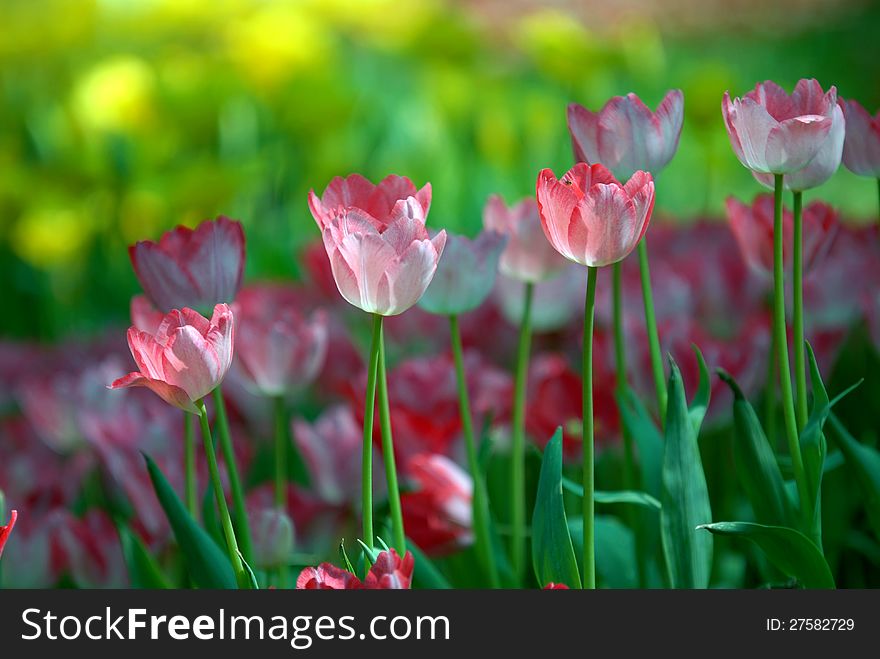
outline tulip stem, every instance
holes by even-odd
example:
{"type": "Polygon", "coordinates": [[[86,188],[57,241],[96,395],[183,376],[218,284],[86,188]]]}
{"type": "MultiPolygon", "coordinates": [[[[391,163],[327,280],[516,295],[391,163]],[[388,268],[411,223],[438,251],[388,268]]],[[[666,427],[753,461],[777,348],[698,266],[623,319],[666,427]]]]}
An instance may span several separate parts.
{"type": "Polygon", "coordinates": [[[392,526],[393,545],[402,557],[407,551],[406,540],[398,483],[390,415],[390,409],[387,384],[384,338],[384,332],[380,326],[379,358],[378,363],[378,388],[379,408],[383,458],[385,467],[389,504],[392,526]]]}
{"type": "Polygon", "coordinates": [[[597,268],[588,266],[588,274],[584,313],[582,364],[582,381],[583,385],[582,410],[583,476],[583,568],[584,572],[583,585],[584,589],[596,589],[595,562],[594,517],[594,431],[592,381],[592,351],[597,268]]]}
{"type": "Polygon", "coordinates": [[[667,401],[667,394],[665,374],[656,319],[651,283],[646,239],[642,238],[638,245],[638,252],[640,272],[646,327],[648,336],[651,364],[658,405],[658,412],[661,424],[665,426],[665,420],[667,401]]]}
{"type": "Polygon", "coordinates": [[[525,283],[524,302],[519,334],[515,377],[510,473],[511,491],[511,524],[512,528],[511,549],[512,567],[517,578],[522,579],[525,566],[526,532],[525,467],[525,419],[526,387],[531,337],[531,312],[533,293],[533,283],[525,283]]]}
{"type": "Polygon", "coordinates": [[[810,504],[802,456],[799,442],[792,390],[786,331],[783,249],[782,201],[783,193],[783,175],[776,174],[775,179],[774,210],[774,296],[773,300],[774,308],[773,328],[777,359],[785,429],[801,506],[801,512],[805,519],[810,519],[812,514],[809,510],[810,504]]]}
{"type": "Polygon", "coordinates": [[[794,363],[796,386],[796,415],[799,431],[803,430],[807,422],[808,414],[806,376],[803,296],[803,232],[802,209],[802,192],[796,190],[793,194],[793,337],[794,363]]]}
{"type": "Polygon", "coordinates": [[[184,412],[184,460],[185,482],[185,499],[188,510],[193,519],[198,520],[199,505],[198,502],[198,490],[196,468],[194,431],[191,413],[184,412]]]}
{"type": "Polygon", "coordinates": [[[449,316],[452,348],[455,365],[460,412],[468,462],[473,481],[473,496],[472,500],[474,529],[476,537],[477,550],[487,574],[492,588],[498,588],[500,584],[495,557],[491,541],[489,520],[490,516],[488,495],[478,457],[474,434],[464,364],[458,316],[453,314],[449,316]]]}
{"type": "Polygon", "coordinates": [[[214,401],[218,431],[223,459],[226,465],[232,497],[234,514],[235,518],[234,523],[237,530],[243,556],[246,561],[252,562],[252,544],[248,518],[241,481],[233,448],[226,409],[221,387],[217,386],[212,392],[214,401]]]}
{"type": "Polygon", "coordinates": [[[273,403],[275,423],[274,444],[275,456],[274,500],[276,506],[279,510],[286,511],[288,470],[288,450],[289,436],[287,430],[287,415],[283,395],[273,396],[273,403]]]}
{"type": "MultiPolygon", "coordinates": [[[[382,337],[382,326],[383,316],[376,314],[373,318],[372,338],[369,357],[367,386],[365,402],[363,441],[362,448],[362,493],[363,541],[368,548],[372,549],[374,545],[373,516],[372,503],[372,461],[376,384],[379,356],[379,348],[382,337]]],[[[365,564],[365,571],[370,568],[365,564]]]]}
{"type": "Polygon", "coordinates": [[[248,588],[248,581],[241,558],[235,532],[232,523],[224,493],[206,409],[203,398],[197,402],[204,446],[207,458],[212,485],[220,514],[220,518],[227,546],[229,556],[239,587],[248,588]]]}

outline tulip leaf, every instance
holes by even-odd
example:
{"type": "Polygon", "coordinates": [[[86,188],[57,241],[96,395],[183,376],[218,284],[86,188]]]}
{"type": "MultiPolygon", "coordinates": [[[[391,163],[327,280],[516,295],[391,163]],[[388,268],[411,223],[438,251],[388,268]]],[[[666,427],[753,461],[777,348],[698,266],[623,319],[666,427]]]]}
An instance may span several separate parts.
{"type": "Polygon", "coordinates": [[[829,567],[818,547],[807,537],[799,531],[786,527],[765,525],[745,522],[718,522],[698,527],[717,535],[740,536],[747,538],[759,546],[772,564],[787,575],[796,579],[804,588],[819,589],[831,589],[836,587],[829,567]]]}
{"type": "Polygon", "coordinates": [[[352,565],[345,548],[345,543],[344,538],[340,541],[339,550],[340,558],[342,563],[342,567],[352,574],[357,574],[354,568],[352,565]]]}
{"type": "Polygon", "coordinates": [[[452,587],[445,577],[436,566],[412,540],[407,537],[407,548],[412,554],[414,559],[414,563],[412,583],[414,588],[423,589],[451,589],[452,587]]]}
{"type": "MultiPolygon", "coordinates": [[[[620,490],[618,491],[594,491],[594,503],[599,504],[631,504],[638,505],[657,510],[661,510],[661,504],[657,499],[646,493],[638,491],[628,490],[620,490]]],[[[583,497],[584,493],[582,485],[564,477],[562,481],[563,488],[579,497],[583,497]]]]}
{"type": "Polygon", "coordinates": [[[861,443],[850,434],[836,416],[832,414],[830,418],[832,426],[836,432],[838,446],[845,459],[847,464],[853,472],[863,493],[863,499],[868,518],[876,536],[880,540],[880,451],[861,443]]]}
{"type": "Polygon", "coordinates": [[[218,589],[233,589],[237,587],[235,575],[229,560],[209,535],[196,522],[188,512],[160,470],[150,457],[145,455],[149,474],[159,501],[168,519],[186,564],[187,570],[194,584],[199,588],[218,589]]]}
{"type": "Polygon", "coordinates": [[[662,475],[661,512],[661,532],[663,549],[671,584],[675,588],[708,588],[712,563],[713,543],[710,535],[695,533],[696,526],[711,522],[712,516],[707,487],[697,439],[697,431],[689,414],[680,369],[670,356],[670,371],[666,420],[665,447],[662,475]]]}
{"type": "Polygon", "coordinates": [[[708,369],[702,353],[696,344],[691,345],[697,359],[699,371],[699,379],[697,392],[689,407],[688,414],[694,429],[695,435],[698,435],[709,405],[711,392],[711,381],[708,369]]]}
{"type": "Polygon", "coordinates": [[[239,550],[238,554],[244,568],[244,570],[248,580],[248,587],[253,590],[258,590],[260,589],[258,581],[254,571],[243,555],[239,550]]]}
{"type": "Polygon", "coordinates": [[[624,386],[623,390],[617,394],[617,401],[623,423],[630,435],[636,442],[643,486],[646,492],[658,499],[662,488],[663,437],[653,418],[633,390],[628,386],[624,386]]]}
{"type": "MultiPolygon", "coordinates": [[[[616,517],[608,515],[596,515],[594,520],[596,551],[595,559],[597,576],[601,587],[615,589],[632,589],[638,587],[638,574],[635,536],[632,530],[616,517]]],[[[582,553],[583,517],[574,517],[569,522],[569,529],[577,554],[582,553]]]]}
{"type": "Polygon", "coordinates": [[[552,582],[563,583],[571,587],[580,588],[581,582],[576,558],[567,522],[563,498],[562,477],[562,430],[560,426],[556,431],[544,450],[532,522],[532,550],[533,566],[538,582],[542,585],[552,582]]]}
{"type": "Polygon", "coordinates": [[[117,528],[120,539],[123,555],[127,569],[131,588],[140,589],[167,589],[171,587],[154,558],[149,552],[141,540],[127,525],[120,523],[117,528]]]}
{"type": "Polygon", "coordinates": [[[737,473],[755,514],[757,521],[763,524],[786,526],[795,524],[793,508],[778,462],[754,410],[735,381],[727,372],[719,369],[718,374],[733,392],[734,440],[733,450],[737,473]]]}

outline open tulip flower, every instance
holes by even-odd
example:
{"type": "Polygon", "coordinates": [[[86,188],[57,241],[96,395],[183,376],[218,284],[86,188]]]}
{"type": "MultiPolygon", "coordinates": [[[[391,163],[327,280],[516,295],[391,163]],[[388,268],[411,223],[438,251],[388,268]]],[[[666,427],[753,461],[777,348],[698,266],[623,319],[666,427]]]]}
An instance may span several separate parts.
{"type": "Polygon", "coordinates": [[[509,208],[499,195],[491,195],[483,210],[483,223],[486,230],[500,233],[508,238],[500,259],[499,269],[505,276],[528,283],[535,283],[555,277],[566,267],[566,263],[553,248],[543,239],[539,230],[540,223],[537,205],[533,198],[526,198],[509,208]]]}
{"type": "Polygon", "coordinates": [[[655,175],[668,164],[677,150],[683,123],[684,98],[680,89],[668,92],[653,113],[635,93],[630,93],[625,96],[616,96],[609,100],[599,112],[592,112],[577,103],[570,104],[567,111],[568,125],[576,161],[593,164],[602,163],[622,180],[631,176],[638,170],[648,171],[655,175]]]}
{"type": "Polygon", "coordinates": [[[217,304],[210,321],[192,309],[174,310],[166,315],[154,335],[133,327],[128,330],[127,337],[130,350],[140,370],[113,381],[109,388],[136,387],[147,387],[171,405],[195,414],[201,413],[196,403],[212,392],[222,381],[230,367],[233,355],[234,326],[233,313],[226,304],[217,304]]]}
{"type": "Polygon", "coordinates": [[[880,112],[872,116],[858,101],[839,99],[839,103],[843,110],[846,122],[846,132],[843,149],[843,163],[849,170],[857,175],[880,178],[880,112]]]}
{"type": "Polygon", "coordinates": [[[507,240],[505,236],[492,230],[482,233],[473,240],[463,236],[448,233],[443,255],[433,279],[419,303],[422,308],[431,313],[447,315],[456,315],[475,309],[487,298],[494,284],[500,256],[507,240]]]}
{"type": "Polygon", "coordinates": [[[802,79],[797,84],[793,93],[789,95],[780,87],[771,81],[760,83],[743,97],[731,100],[729,92],[725,92],[722,103],[722,113],[734,152],[743,165],[755,172],[774,174],[790,174],[806,167],[817,155],[825,143],[833,127],[837,96],[835,86],[825,94],[816,79],[802,79]]]}
{"type": "Polygon", "coordinates": [[[592,267],[606,266],[624,259],[635,247],[647,230],[654,204],[654,184],[650,173],[637,171],[626,184],[621,184],[604,165],[579,163],[559,179],[548,169],[541,170],[537,180],[537,196],[541,225],[548,240],[558,252],[571,261],[592,267]]]}
{"type": "Polygon", "coordinates": [[[16,523],[18,514],[16,510],[11,510],[9,523],[4,526],[0,526],[0,557],[2,557],[3,551],[9,537],[16,523]]]}
{"type": "Polygon", "coordinates": [[[306,567],[297,578],[296,589],[317,590],[396,589],[410,589],[414,564],[414,556],[407,551],[402,559],[393,548],[379,553],[364,582],[348,571],[328,563],[323,563],[317,567],[306,567]]]}
{"type": "MultiPolygon", "coordinates": [[[[773,194],[757,194],[750,207],[731,196],[726,201],[727,215],[731,228],[746,262],[754,271],[770,279],[773,271],[773,194]]],[[[807,205],[803,212],[804,232],[804,272],[808,274],[827,254],[837,234],[839,224],[838,213],[827,204],[817,200],[807,205]]],[[[793,231],[793,215],[787,208],[783,210],[783,230],[786,244],[790,244],[793,231]]],[[[784,255],[787,269],[790,265],[790,252],[786,251],[784,255]]]]}
{"type": "Polygon", "coordinates": [[[245,258],[245,240],[241,223],[222,216],[213,221],[205,220],[195,230],[181,226],[164,234],[158,243],[151,241],[141,241],[129,248],[129,255],[137,277],[146,295],[157,309],[164,313],[187,307],[204,311],[222,303],[232,303],[241,285],[245,258]]]}

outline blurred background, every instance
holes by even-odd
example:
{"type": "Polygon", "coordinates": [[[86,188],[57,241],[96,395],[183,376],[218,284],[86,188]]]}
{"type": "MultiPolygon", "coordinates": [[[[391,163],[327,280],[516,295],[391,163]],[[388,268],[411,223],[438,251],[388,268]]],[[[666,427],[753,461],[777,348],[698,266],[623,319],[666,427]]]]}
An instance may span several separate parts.
{"type": "MultiPolygon", "coordinates": [[[[880,104],[880,8],[877,3],[824,0],[523,1],[515,0],[0,0],[0,280],[3,292],[0,337],[50,340],[71,334],[92,335],[109,325],[128,325],[128,299],[138,291],[125,247],[139,239],[156,239],[169,227],[223,214],[242,220],[248,236],[247,277],[297,277],[299,249],[319,236],[305,204],[308,188],[322,189],[332,176],[357,171],[375,180],[392,171],[435,186],[429,225],[476,233],[486,195],[498,191],[511,200],[533,193],[536,173],[546,165],[563,172],[571,163],[564,108],[572,100],[597,110],[610,96],[635,91],[653,107],[672,86],[684,89],[686,118],[679,152],[658,183],[658,213],[676,222],[721,216],[728,193],[750,200],[760,188],[732,154],[720,115],[721,95],[728,89],[738,96],[768,77],[790,89],[799,77],[812,77],[875,110],[880,104]]],[[[876,186],[843,170],[808,199],[820,196],[841,209],[848,220],[865,221],[876,212],[876,186]]]]}

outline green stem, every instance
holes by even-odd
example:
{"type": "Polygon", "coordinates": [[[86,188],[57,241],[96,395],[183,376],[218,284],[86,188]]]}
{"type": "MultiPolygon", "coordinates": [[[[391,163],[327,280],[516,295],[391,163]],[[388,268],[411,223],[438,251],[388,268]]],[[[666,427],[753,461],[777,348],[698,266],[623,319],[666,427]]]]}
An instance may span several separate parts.
{"type": "Polygon", "coordinates": [[[273,397],[274,418],[275,422],[274,445],[274,459],[275,463],[274,480],[274,499],[276,507],[286,511],[288,475],[287,467],[288,463],[288,444],[290,440],[288,433],[288,422],[283,395],[273,397]]]}
{"type": "Polygon", "coordinates": [[[406,541],[398,483],[390,415],[390,410],[387,383],[384,337],[384,331],[380,329],[379,355],[378,366],[378,391],[383,460],[385,467],[390,512],[392,525],[393,545],[402,557],[406,551],[406,541]]]}
{"type": "Polygon", "coordinates": [[[247,588],[248,581],[239,552],[239,548],[224,494],[209,424],[204,400],[199,400],[197,404],[199,411],[203,442],[207,458],[212,485],[220,515],[220,519],[225,537],[229,558],[240,588],[247,588]]]}
{"type": "Polygon", "coordinates": [[[783,176],[778,174],[775,177],[774,214],[774,313],[773,326],[778,366],[785,430],[801,506],[801,511],[805,519],[811,519],[810,504],[802,456],[800,448],[794,407],[786,332],[784,274],[783,259],[783,235],[782,210],[783,176]]]}
{"type": "Polygon", "coordinates": [[[808,414],[806,376],[803,300],[803,232],[802,209],[802,192],[796,191],[793,196],[793,342],[796,389],[796,415],[799,431],[803,430],[807,422],[808,414]]]}
{"type": "Polygon", "coordinates": [[[642,292],[652,371],[656,392],[659,416],[663,425],[665,425],[667,398],[666,380],[662,357],[652,292],[646,239],[642,238],[638,245],[638,252],[642,292]]]}
{"type": "Polygon", "coordinates": [[[462,346],[458,319],[457,315],[450,315],[450,331],[456,374],[460,412],[468,462],[473,481],[473,519],[477,550],[487,574],[492,588],[498,588],[500,584],[497,567],[491,541],[489,522],[489,501],[485,483],[478,458],[473,428],[466,378],[464,368],[462,346]]]}
{"type": "Polygon", "coordinates": [[[193,423],[191,414],[184,411],[184,451],[185,489],[185,499],[187,508],[193,519],[198,520],[199,509],[195,451],[195,444],[193,423]]]}
{"type": "Polygon", "coordinates": [[[251,562],[253,557],[251,536],[244,495],[233,448],[224,398],[220,385],[213,392],[217,424],[221,450],[226,467],[230,485],[235,519],[234,523],[237,531],[243,556],[246,561],[251,562]]]}
{"type": "MultiPolygon", "coordinates": [[[[879,176],[877,180],[878,190],[878,202],[880,202],[880,178],[879,176]]],[[[880,217],[880,215],[877,216],[880,217]]]]}
{"type": "Polygon", "coordinates": [[[371,550],[374,545],[372,498],[372,461],[376,382],[382,331],[382,316],[374,315],[368,367],[368,375],[364,416],[364,429],[362,449],[362,495],[363,541],[371,550]]]}
{"type": "Polygon", "coordinates": [[[594,433],[592,375],[592,349],[597,268],[588,266],[588,275],[584,314],[582,364],[583,402],[582,413],[583,471],[583,568],[584,572],[583,585],[584,589],[596,589],[595,562],[594,515],[594,433]]]}
{"type": "Polygon", "coordinates": [[[511,458],[510,462],[511,506],[511,524],[512,528],[511,547],[512,567],[517,578],[523,579],[525,564],[526,534],[525,467],[525,427],[526,382],[527,378],[531,336],[531,310],[533,294],[533,283],[526,283],[524,291],[524,303],[518,343],[513,408],[511,458]]]}

